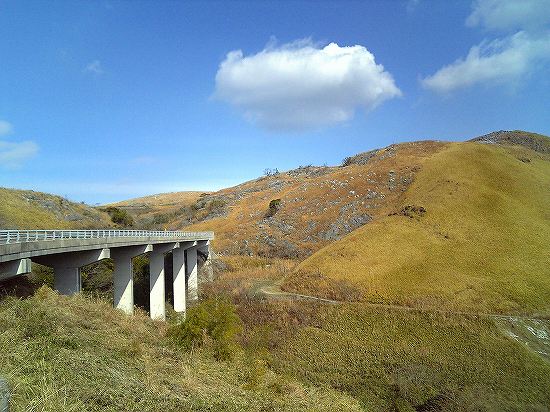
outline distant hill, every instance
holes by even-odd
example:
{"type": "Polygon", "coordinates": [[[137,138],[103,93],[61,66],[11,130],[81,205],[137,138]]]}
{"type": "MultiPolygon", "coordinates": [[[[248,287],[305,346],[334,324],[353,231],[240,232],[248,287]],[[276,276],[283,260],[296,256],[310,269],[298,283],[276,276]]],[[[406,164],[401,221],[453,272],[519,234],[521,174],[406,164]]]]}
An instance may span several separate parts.
{"type": "MultiPolygon", "coordinates": [[[[394,209],[426,159],[445,147],[448,143],[428,141],[400,144],[358,155],[344,160],[344,166],[331,167],[306,165],[294,170],[269,175],[213,193],[200,194],[193,204],[188,203],[193,198],[183,193],[187,197],[176,205],[171,202],[179,194],[156,195],[157,203],[171,203],[170,208],[151,204],[142,207],[146,213],[129,208],[136,218],[137,226],[157,222],[156,228],[199,230],[216,230],[215,249],[225,254],[257,255],[302,258],[335,240],[339,239],[364,224],[385,215],[394,209]]],[[[118,207],[127,207],[122,203],[117,203],[118,207]]],[[[131,201],[135,205],[141,202],[131,201]]]]}
{"type": "Polygon", "coordinates": [[[85,204],[71,202],[63,197],[29,190],[20,190],[0,188],[0,228],[7,229],[48,229],[57,228],[62,229],[95,228],[102,228],[112,226],[109,216],[105,213],[85,204]]]}
{"type": "MultiPolygon", "coordinates": [[[[342,166],[319,166],[305,165],[293,170],[273,173],[214,193],[184,192],[156,195],[115,204],[131,213],[139,227],[163,229],[213,230],[216,234],[215,246],[218,251],[224,254],[259,255],[302,259],[368,223],[386,216],[402,206],[405,194],[426,160],[453,144],[439,141],[422,141],[392,145],[343,159],[342,166]]],[[[549,138],[541,135],[520,131],[499,131],[475,138],[471,142],[501,145],[521,145],[543,155],[550,152],[549,138]]]]}
{"type": "Polygon", "coordinates": [[[510,313],[521,312],[550,314],[550,156],[547,151],[550,138],[518,131],[494,133],[475,139],[471,142],[449,144],[425,160],[414,181],[403,194],[393,212],[366,225],[317,252],[299,265],[297,273],[287,280],[285,289],[327,296],[335,293],[335,284],[357,286],[366,300],[422,307],[510,313]]]}
{"type": "Polygon", "coordinates": [[[182,192],[175,192],[158,194],[137,198],[127,200],[110,204],[105,206],[113,206],[126,211],[132,215],[137,222],[136,226],[143,228],[149,228],[166,229],[169,222],[177,218],[199,199],[200,195],[206,195],[208,193],[192,191],[186,191],[182,192]]]}

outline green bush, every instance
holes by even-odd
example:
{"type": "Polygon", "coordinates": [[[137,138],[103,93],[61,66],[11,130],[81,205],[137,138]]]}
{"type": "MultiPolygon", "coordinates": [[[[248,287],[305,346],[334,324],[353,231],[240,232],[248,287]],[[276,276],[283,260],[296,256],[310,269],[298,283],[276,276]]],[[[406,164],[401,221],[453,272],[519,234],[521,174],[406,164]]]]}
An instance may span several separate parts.
{"type": "Polygon", "coordinates": [[[275,215],[280,208],[281,204],[281,199],[274,199],[270,201],[268,210],[266,214],[266,217],[271,217],[275,215]]]}
{"type": "Polygon", "coordinates": [[[110,217],[112,222],[120,226],[129,227],[133,226],[134,222],[132,217],[127,211],[114,207],[108,207],[100,210],[108,213],[110,217]]]}
{"type": "Polygon", "coordinates": [[[230,360],[241,347],[237,342],[237,338],[242,331],[242,322],[237,313],[234,305],[220,298],[210,298],[201,303],[196,306],[189,309],[185,320],[171,326],[168,330],[167,334],[170,341],[176,346],[188,351],[211,342],[214,352],[214,357],[218,360],[230,360]]]}

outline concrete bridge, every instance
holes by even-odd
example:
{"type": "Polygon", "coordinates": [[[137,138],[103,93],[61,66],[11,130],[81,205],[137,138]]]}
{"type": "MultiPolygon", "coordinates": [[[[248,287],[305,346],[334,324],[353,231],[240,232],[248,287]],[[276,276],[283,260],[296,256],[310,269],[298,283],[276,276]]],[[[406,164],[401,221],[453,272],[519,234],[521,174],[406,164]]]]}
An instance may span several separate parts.
{"type": "Polygon", "coordinates": [[[165,320],[165,255],[172,253],[173,271],[174,309],[178,312],[186,312],[186,299],[193,300],[198,299],[198,251],[207,256],[206,265],[210,265],[210,242],[214,237],[213,232],[149,231],[124,230],[0,230],[0,281],[6,279],[30,273],[32,262],[52,267],[54,271],[54,286],[61,294],[73,294],[81,291],[81,267],[109,258],[114,260],[113,280],[114,284],[114,305],[129,314],[133,313],[134,306],[132,258],[146,253],[150,253],[150,314],[153,319],[165,320]]]}

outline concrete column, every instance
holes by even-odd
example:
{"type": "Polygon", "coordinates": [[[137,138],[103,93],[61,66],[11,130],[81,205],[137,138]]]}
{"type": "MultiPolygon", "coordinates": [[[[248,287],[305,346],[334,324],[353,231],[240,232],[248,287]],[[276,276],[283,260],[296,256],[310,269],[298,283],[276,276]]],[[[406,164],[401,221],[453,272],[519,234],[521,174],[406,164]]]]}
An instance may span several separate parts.
{"type": "Polygon", "coordinates": [[[164,255],[175,247],[175,243],[171,243],[169,244],[159,244],[153,246],[153,250],[150,256],[150,315],[152,319],[159,320],[165,320],[166,315],[165,300],[165,280],[164,255]]]}
{"type": "Polygon", "coordinates": [[[27,258],[10,261],[0,263],[0,280],[4,280],[13,277],[21,275],[30,273],[32,266],[31,260],[27,258]]]}
{"type": "Polygon", "coordinates": [[[113,282],[114,286],[114,306],[118,309],[122,310],[128,314],[133,314],[134,308],[133,272],[133,267],[132,258],[148,252],[152,251],[152,245],[145,245],[141,246],[135,246],[115,248],[111,249],[111,257],[114,262],[113,282]]]}
{"type": "Polygon", "coordinates": [[[188,300],[194,301],[198,300],[198,278],[197,255],[197,249],[194,247],[186,250],[186,262],[187,282],[187,286],[188,300]]]}
{"type": "Polygon", "coordinates": [[[64,295],[70,295],[81,292],[82,286],[80,270],[80,267],[72,267],[54,266],[54,288],[60,293],[64,295]]]}
{"type": "Polygon", "coordinates": [[[71,252],[48,255],[33,258],[37,263],[52,267],[54,270],[54,286],[57,291],[62,294],[70,295],[81,291],[81,278],[80,269],[84,266],[110,257],[110,250],[105,248],[95,250],[76,252],[71,252]]]}
{"type": "Polygon", "coordinates": [[[185,256],[184,258],[185,250],[181,246],[173,250],[173,284],[174,306],[174,311],[181,313],[185,313],[186,309],[186,279],[185,256]]]}

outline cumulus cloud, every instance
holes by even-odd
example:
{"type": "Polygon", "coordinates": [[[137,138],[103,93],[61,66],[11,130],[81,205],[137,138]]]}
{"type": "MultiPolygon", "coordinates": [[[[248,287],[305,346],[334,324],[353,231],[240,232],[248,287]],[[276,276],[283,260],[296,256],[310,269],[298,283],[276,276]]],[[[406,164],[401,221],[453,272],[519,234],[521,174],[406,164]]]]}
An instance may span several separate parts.
{"type": "Polygon", "coordinates": [[[491,40],[485,40],[478,45],[471,47],[468,54],[465,58],[459,58],[453,63],[443,67],[433,74],[422,79],[423,86],[436,92],[447,93],[457,89],[472,86],[480,83],[489,84],[495,84],[512,81],[518,82],[550,61],[550,32],[543,26],[550,21],[550,0],[475,0],[472,6],[473,11],[466,20],[466,25],[470,27],[480,27],[490,30],[503,30],[511,33],[504,37],[491,40]]]}
{"type": "Polygon", "coordinates": [[[89,73],[96,75],[100,75],[104,73],[104,71],[101,63],[99,60],[95,60],[91,62],[84,68],[84,72],[89,73]]]}
{"type": "Polygon", "coordinates": [[[473,10],[466,21],[466,25],[472,27],[480,26],[489,30],[532,29],[541,27],[550,22],[550,0],[478,0],[473,3],[473,10]]]}
{"type": "Polygon", "coordinates": [[[15,142],[0,141],[0,167],[7,169],[16,169],[22,166],[24,162],[34,157],[38,152],[38,148],[37,144],[31,141],[15,142]]]}
{"type": "Polygon", "coordinates": [[[7,121],[3,120],[0,120],[0,136],[4,136],[9,134],[13,132],[13,128],[12,124],[7,121]]]}
{"type": "Polygon", "coordinates": [[[390,73],[384,70],[383,66],[376,63],[374,55],[362,46],[341,47],[334,42],[322,48],[308,40],[304,40],[276,47],[270,45],[257,54],[246,56],[239,50],[229,52],[217,71],[215,97],[227,102],[241,110],[249,121],[271,130],[290,131],[297,131],[317,128],[350,120],[358,106],[369,112],[384,101],[401,95],[390,73]]]}
{"type": "Polygon", "coordinates": [[[550,36],[546,35],[538,38],[533,38],[524,32],[519,32],[503,40],[489,41],[472,47],[466,57],[440,69],[434,74],[423,79],[422,84],[426,87],[438,92],[446,93],[459,88],[471,86],[480,83],[514,81],[522,78],[537,68],[537,64],[550,59],[550,36]]]}

